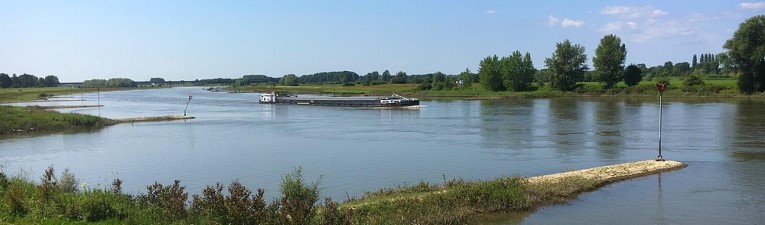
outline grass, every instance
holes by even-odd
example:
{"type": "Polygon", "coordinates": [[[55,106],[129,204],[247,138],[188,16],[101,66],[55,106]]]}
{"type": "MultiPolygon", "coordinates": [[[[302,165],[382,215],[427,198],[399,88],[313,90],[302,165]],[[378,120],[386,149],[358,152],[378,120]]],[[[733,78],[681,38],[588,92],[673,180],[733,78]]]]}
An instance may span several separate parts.
{"type": "Polygon", "coordinates": [[[473,220],[476,216],[489,213],[516,211],[530,211],[546,204],[562,202],[574,197],[578,193],[596,188],[598,183],[594,180],[584,179],[568,179],[561,182],[543,182],[531,183],[522,178],[514,177],[506,177],[490,181],[473,181],[453,180],[441,185],[423,183],[410,187],[384,190],[366,194],[361,200],[353,200],[342,205],[341,209],[353,211],[352,218],[353,224],[463,224],[473,220]]]}
{"type": "Polygon", "coordinates": [[[70,113],[63,113],[39,109],[31,107],[0,106],[0,136],[16,133],[42,132],[80,130],[85,130],[98,128],[113,124],[113,120],[108,119],[95,116],[70,113]]]}
{"type": "Polygon", "coordinates": [[[56,96],[85,93],[89,93],[101,91],[101,92],[123,90],[144,89],[153,87],[120,88],[81,88],[83,89],[72,87],[35,87],[33,88],[0,88],[0,103],[5,102],[15,102],[28,101],[52,96],[56,96]]]}

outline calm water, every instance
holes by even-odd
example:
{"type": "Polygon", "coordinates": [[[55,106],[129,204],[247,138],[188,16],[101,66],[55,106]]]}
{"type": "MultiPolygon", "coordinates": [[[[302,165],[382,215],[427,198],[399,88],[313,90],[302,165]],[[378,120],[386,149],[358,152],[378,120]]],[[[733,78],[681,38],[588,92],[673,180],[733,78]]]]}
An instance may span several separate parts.
{"type": "MultiPolygon", "coordinates": [[[[257,104],[257,94],[236,94],[207,92],[200,88],[173,88],[167,89],[126,91],[73,95],[74,99],[84,97],[85,102],[57,102],[49,104],[96,104],[98,98],[106,106],[99,109],[70,109],[65,111],[93,114],[113,118],[182,114],[189,95],[193,96],[187,112],[198,119],[182,121],[122,124],[91,132],[16,138],[0,141],[0,164],[7,173],[25,175],[37,180],[43,170],[51,164],[59,171],[68,168],[90,187],[108,186],[113,178],[120,177],[127,192],[138,193],[145,191],[145,186],[156,181],[167,184],[179,178],[191,193],[197,193],[206,185],[238,179],[252,189],[262,187],[271,198],[277,195],[280,176],[301,166],[308,180],[321,179],[322,195],[340,200],[382,188],[415,183],[419,181],[443,182],[444,178],[491,179],[502,176],[531,176],[617,163],[656,158],[657,152],[659,110],[656,99],[586,98],[524,99],[501,101],[423,101],[420,109],[369,109],[257,104]]],[[[667,98],[665,102],[663,148],[665,158],[687,162],[690,166],[681,170],[620,182],[583,195],[567,204],[546,207],[532,213],[498,216],[485,223],[515,224],[765,224],[765,129],[765,103],[760,101],[679,99],[667,98]]]]}

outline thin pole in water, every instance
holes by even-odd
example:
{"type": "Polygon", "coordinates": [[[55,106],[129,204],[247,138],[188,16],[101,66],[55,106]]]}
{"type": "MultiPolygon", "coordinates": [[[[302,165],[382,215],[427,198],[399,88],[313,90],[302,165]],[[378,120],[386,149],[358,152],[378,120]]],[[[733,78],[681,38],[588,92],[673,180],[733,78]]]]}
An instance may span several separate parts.
{"type": "Polygon", "coordinates": [[[184,116],[186,116],[186,112],[191,99],[192,99],[192,96],[189,96],[186,106],[184,110],[184,116]]]}
{"type": "Polygon", "coordinates": [[[97,100],[98,114],[99,118],[101,116],[100,111],[100,106],[101,108],[100,101],[100,88],[97,88],[97,100]]]}
{"type": "Polygon", "coordinates": [[[665,161],[665,159],[663,159],[662,152],[662,132],[663,112],[663,101],[662,103],[663,92],[666,88],[666,84],[661,83],[656,85],[658,92],[659,90],[660,96],[660,113],[659,134],[659,143],[658,148],[659,152],[656,161],[665,161]]]}

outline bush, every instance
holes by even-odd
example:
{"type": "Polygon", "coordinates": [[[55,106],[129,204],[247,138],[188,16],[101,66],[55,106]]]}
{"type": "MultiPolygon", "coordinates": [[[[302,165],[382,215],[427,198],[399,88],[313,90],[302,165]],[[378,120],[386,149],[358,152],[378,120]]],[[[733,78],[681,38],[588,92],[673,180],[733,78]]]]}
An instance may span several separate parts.
{"type": "Polygon", "coordinates": [[[75,177],[73,173],[69,172],[69,170],[67,167],[62,174],[60,180],[59,180],[57,185],[59,190],[66,193],[77,192],[77,185],[79,182],[75,177]]]}
{"type": "Polygon", "coordinates": [[[168,186],[164,186],[156,182],[153,185],[147,186],[147,194],[140,196],[140,202],[150,207],[156,207],[163,218],[170,220],[177,220],[186,217],[186,202],[188,198],[188,193],[185,192],[185,186],[180,186],[180,180],[175,180],[173,185],[168,186]]]}
{"type": "Polygon", "coordinates": [[[291,224],[309,224],[312,220],[315,214],[315,204],[317,203],[319,196],[318,186],[320,182],[319,180],[309,185],[304,182],[302,178],[302,168],[298,167],[292,172],[282,177],[281,188],[280,187],[283,196],[280,200],[282,208],[282,214],[288,219],[284,222],[291,224]]]}
{"type": "Polygon", "coordinates": [[[339,205],[337,202],[333,202],[331,198],[325,198],[325,199],[321,216],[322,219],[320,223],[322,225],[350,225],[352,220],[352,210],[348,209],[342,211],[338,209],[339,205]]]}
{"type": "Polygon", "coordinates": [[[16,184],[11,184],[7,190],[5,191],[5,195],[3,196],[3,200],[6,209],[11,215],[23,217],[28,213],[28,209],[25,205],[24,196],[24,192],[21,186],[16,184]]]}
{"type": "Polygon", "coordinates": [[[704,81],[701,76],[702,75],[693,74],[686,76],[683,80],[683,85],[687,87],[690,87],[702,85],[704,84],[704,81]]]}
{"type": "Polygon", "coordinates": [[[431,90],[433,86],[429,83],[420,83],[422,84],[418,85],[418,90],[431,90]]]}

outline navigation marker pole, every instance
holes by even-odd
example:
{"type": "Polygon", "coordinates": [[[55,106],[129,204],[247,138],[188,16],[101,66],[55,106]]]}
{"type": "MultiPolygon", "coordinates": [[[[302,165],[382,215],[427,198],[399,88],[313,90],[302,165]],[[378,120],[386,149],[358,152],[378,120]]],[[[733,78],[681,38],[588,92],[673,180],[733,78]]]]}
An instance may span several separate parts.
{"type": "Polygon", "coordinates": [[[660,113],[659,134],[659,143],[658,148],[659,152],[656,161],[665,161],[665,159],[663,159],[662,152],[662,144],[661,146],[662,138],[662,132],[663,112],[663,106],[662,101],[663,91],[666,90],[666,84],[663,83],[659,83],[655,85],[660,94],[660,113]]]}
{"type": "Polygon", "coordinates": [[[99,118],[101,116],[100,107],[101,107],[100,102],[100,88],[97,88],[97,100],[98,114],[99,118]]]}
{"type": "Polygon", "coordinates": [[[187,102],[186,106],[184,110],[184,116],[186,116],[186,112],[189,104],[192,98],[192,96],[190,95],[187,102]]]}

